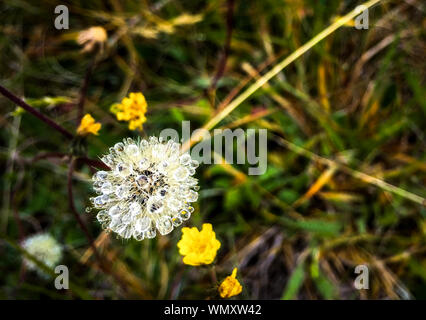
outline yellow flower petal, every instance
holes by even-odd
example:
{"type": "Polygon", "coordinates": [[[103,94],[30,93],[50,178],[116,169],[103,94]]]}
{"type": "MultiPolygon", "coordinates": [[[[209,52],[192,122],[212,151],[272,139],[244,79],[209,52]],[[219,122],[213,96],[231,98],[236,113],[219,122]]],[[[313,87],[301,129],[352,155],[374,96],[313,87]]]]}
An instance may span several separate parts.
{"type": "Polygon", "coordinates": [[[131,92],[128,97],[123,98],[120,104],[115,104],[111,106],[111,110],[116,116],[117,120],[121,121],[125,121],[129,122],[128,126],[130,130],[135,130],[137,129],[142,130],[142,126],[146,119],[145,115],[147,110],[147,103],[145,98],[143,94],[139,92],[137,93],[131,92]]]}
{"type": "Polygon", "coordinates": [[[240,294],[242,291],[242,287],[238,280],[236,279],[237,269],[238,268],[234,268],[231,275],[226,278],[225,279],[221,284],[218,289],[219,293],[222,298],[229,298],[236,295],[240,294]]]}
{"type": "Polygon", "coordinates": [[[196,227],[190,228],[182,228],[182,238],[178,243],[179,253],[184,256],[183,261],[185,264],[195,266],[211,264],[215,259],[217,251],[221,245],[219,241],[217,240],[211,224],[203,224],[201,232],[196,227]]]}
{"type": "Polygon", "coordinates": [[[94,119],[90,114],[86,114],[81,120],[79,127],[77,129],[77,134],[83,136],[90,134],[98,135],[98,132],[101,128],[101,124],[97,122],[96,123],[94,119]]]}

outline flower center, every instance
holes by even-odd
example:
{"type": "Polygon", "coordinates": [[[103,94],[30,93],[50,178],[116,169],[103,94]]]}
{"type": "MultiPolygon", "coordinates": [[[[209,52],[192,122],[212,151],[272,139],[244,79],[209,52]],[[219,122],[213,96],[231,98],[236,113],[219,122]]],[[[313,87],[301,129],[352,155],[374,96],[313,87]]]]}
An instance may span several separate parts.
{"type": "MultiPolygon", "coordinates": [[[[149,170],[142,170],[134,169],[133,173],[127,177],[126,182],[130,187],[131,200],[138,201],[141,205],[146,203],[151,197],[153,197],[159,200],[165,197],[167,193],[169,186],[165,181],[166,177],[162,174],[158,172],[154,172],[149,170]]],[[[152,212],[156,212],[159,208],[154,204],[148,209],[152,212]]]]}

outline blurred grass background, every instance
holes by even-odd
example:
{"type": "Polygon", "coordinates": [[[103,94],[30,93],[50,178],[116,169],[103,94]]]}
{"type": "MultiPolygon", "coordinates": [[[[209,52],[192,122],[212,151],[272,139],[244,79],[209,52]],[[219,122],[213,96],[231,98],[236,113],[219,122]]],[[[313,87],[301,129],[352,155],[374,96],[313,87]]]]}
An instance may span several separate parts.
{"type": "MultiPolygon", "coordinates": [[[[181,234],[179,228],[167,236],[141,242],[120,240],[102,233],[94,213],[84,212],[93,193],[87,180],[92,173],[88,166],[78,163],[74,171],[73,196],[76,208],[92,236],[99,251],[112,264],[107,273],[99,267],[91,252],[88,242],[69,208],[67,188],[68,154],[76,151],[95,159],[123,137],[158,135],[163,128],[181,129],[181,120],[190,120],[192,131],[203,126],[249,85],[321,31],[363,2],[349,0],[179,1],[175,0],[143,1],[118,0],[60,1],[70,9],[69,30],[56,30],[54,25],[56,1],[3,0],[0,4],[0,83],[73,133],[78,123],[78,105],[83,97],[85,110],[103,124],[99,136],[91,136],[78,148],[29,113],[14,112],[17,107],[1,96],[1,138],[0,299],[50,298],[59,299],[85,298],[102,299],[135,298],[174,299],[206,299],[218,297],[209,267],[196,268],[183,265],[176,246],[181,234]],[[51,280],[40,277],[22,267],[22,253],[17,245],[24,237],[42,231],[50,232],[66,249],[62,264],[69,266],[72,285],[69,291],[56,291],[51,280]],[[147,121],[142,132],[131,132],[109,112],[110,105],[119,101],[131,91],[142,91],[148,100],[147,121]],[[102,26],[108,32],[108,40],[102,51],[83,52],[76,40],[78,32],[93,26],[102,26]]],[[[263,176],[247,176],[247,166],[203,165],[197,170],[201,188],[195,212],[185,226],[200,226],[205,222],[211,223],[222,246],[216,259],[217,281],[221,281],[236,265],[243,288],[241,299],[393,299],[426,298],[425,186],[426,178],[425,30],[424,3],[416,0],[382,1],[369,10],[369,30],[358,30],[348,24],[337,30],[270,80],[216,126],[223,128],[268,128],[268,170],[263,176]],[[370,290],[356,290],[353,285],[355,265],[367,264],[370,271],[370,290]]]]}

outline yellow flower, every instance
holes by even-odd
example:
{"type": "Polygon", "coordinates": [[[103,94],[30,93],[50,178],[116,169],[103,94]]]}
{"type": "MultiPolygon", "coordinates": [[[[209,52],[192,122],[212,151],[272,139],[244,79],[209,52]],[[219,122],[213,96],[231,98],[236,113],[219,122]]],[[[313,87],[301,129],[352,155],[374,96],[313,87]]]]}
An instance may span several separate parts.
{"type": "Polygon", "coordinates": [[[81,31],[78,35],[77,42],[81,45],[83,45],[83,50],[84,52],[91,51],[97,43],[100,45],[100,49],[103,50],[103,46],[107,39],[107,34],[104,28],[99,26],[95,27],[92,27],[88,29],[81,31]]]}
{"type": "Polygon", "coordinates": [[[237,269],[238,268],[234,268],[232,273],[230,276],[226,277],[224,281],[221,284],[218,289],[221,297],[224,298],[229,298],[233,296],[235,296],[241,293],[242,291],[242,287],[238,280],[236,279],[237,269]]]}
{"type": "Polygon", "coordinates": [[[147,103],[145,98],[143,94],[139,92],[140,93],[130,93],[129,97],[125,97],[120,104],[115,104],[111,106],[111,110],[116,116],[117,120],[122,121],[129,121],[129,129],[132,130],[138,129],[142,130],[142,124],[147,121],[145,115],[147,111],[147,103]]]}
{"type": "Polygon", "coordinates": [[[90,134],[98,135],[98,132],[101,128],[101,124],[97,122],[96,123],[94,119],[90,114],[86,114],[82,119],[80,124],[77,130],[77,134],[82,136],[90,134]]]}
{"type": "Polygon", "coordinates": [[[219,241],[217,240],[211,224],[203,224],[201,232],[196,227],[190,228],[186,227],[182,229],[182,237],[178,244],[179,252],[183,257],[184,255],[183,262],[188,265],[197,266],[204,264],[211,264],[215,258],[217,251],[221,245],[219,241]]]}

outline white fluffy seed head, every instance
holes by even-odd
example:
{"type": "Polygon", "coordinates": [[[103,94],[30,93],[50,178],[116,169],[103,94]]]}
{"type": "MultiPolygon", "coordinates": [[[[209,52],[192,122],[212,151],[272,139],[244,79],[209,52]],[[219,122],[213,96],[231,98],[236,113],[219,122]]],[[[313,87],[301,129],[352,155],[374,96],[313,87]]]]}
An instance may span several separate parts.
{"type": "Polygon", "coordinates": [[[170,233],[173,229],[189,218],[194,209],[190,204],[198,200],[198,180],[192,177],[198,165],[197,161],[192,160],[188,153],[180,154],[180,145],[172,140],[166,141],[151,136],[147,141],[143,139],[138,141],[128,138],[114,145],[101,160],[110,167],[111,171],[97,171],[93,177],[93,188],[99,195],[90,199],[94,207],[100,210],[97,214],[97,218],[104,229],[111,230],[126,239],[133,237],[137,240],[150,239],[155,237],[158,232],[163,235],[170,233]]]}
{"type": "MultiPolygon", "coordinates": [[[[62,257],[62,248],[60,244],[50,235],[45,233],[41,233],[29,237],[25,239],[22,243],[22,247],[30,254],[51,268],[54,268],[61,259],[62,257]]],[[[37,271],[40,275],[45,275],[45,272],[39,268],[35,262],[29,259],[24,258],[24,262],[28,269],[37,271]]]]}

